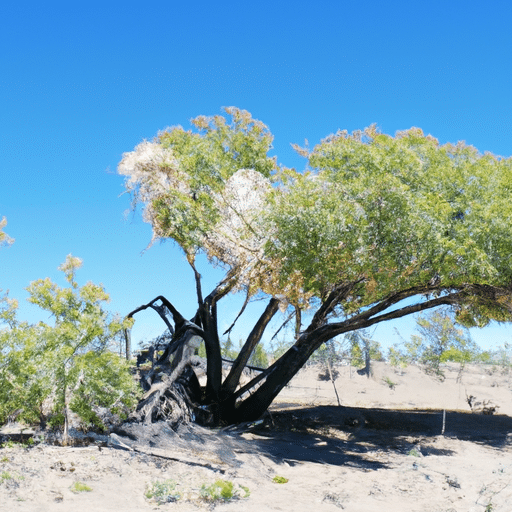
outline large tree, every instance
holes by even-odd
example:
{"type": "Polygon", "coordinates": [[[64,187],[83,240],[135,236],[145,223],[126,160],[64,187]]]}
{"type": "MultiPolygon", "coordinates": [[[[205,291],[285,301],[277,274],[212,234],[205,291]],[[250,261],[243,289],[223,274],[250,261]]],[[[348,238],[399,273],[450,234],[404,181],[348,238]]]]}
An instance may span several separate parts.
{"type": "MultiPolygon", "coordinates": [[[[126,188],[133,194],[134,204],[142,204],[144,219],[152,225],[154,239],[172,239],[182,248],[196,278],[197,314],[190,321],[183,318],[176,306],[161,296],[142,307],[154,307],[165,319],[163,305],[173,317],[175,334],[162,361],[187,340],[204,340],[207,354],[207,388],[195,396],[197,403],[213,411],[213,421],[234,422],[257,419],[321,344],[341,334],[439,306],[452,307],[458,322],[468,326],[484,326],[492,320],[509,321],[512,315],[512,160],[480,152],[464,143],[442,145],[415,127],[392,136],[380,133],[374,126],[350,134],[343,130],[323,140],[311,150],[294,146],[308,162],[304,172],[279,166],[269,154],[273,138],[267,127],[244,110],[225,108],[227,116],[201,117],[192,120],[192,131],[174,126],[123,155],[117,171],[126,177],[126,188]],[[268,296],[267,306],[246,340],[227,377],[223,381],[216,304],[231,291],[244,292],[248,298],[268,296]],[[248,384],[240,388],[240,375],[269,323],[279,310],[295,318],[295,341],[292,347],[248,384]],[[205,297],[195,263],[197,254],[205,253],[211,263],[226,269],[225,278],[205,297]]],[[[150,391],[146,399],[157,396],[150,391]]]]}

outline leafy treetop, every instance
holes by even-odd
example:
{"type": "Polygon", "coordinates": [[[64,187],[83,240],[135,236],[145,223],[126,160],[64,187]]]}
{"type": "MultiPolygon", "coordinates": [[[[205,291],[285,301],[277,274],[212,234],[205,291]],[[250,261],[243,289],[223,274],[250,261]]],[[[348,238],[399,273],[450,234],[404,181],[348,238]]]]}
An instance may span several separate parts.
{"type": "MultiPolygon", "coordinates": [[[[311,328],[317,327],[333,317],[358,318],[353,327],[366,327],[379,321],[443,304],[454,306],[458,323],[483,326],[491,320],[508,321],[512,316],[512,159],[479,152],[465,143],[443,144],[415,127],[392,136],[380,133],[375,126],[350,134],[343,130],[326,138],[311,150],[294,147],[309,162],[305,171],[277,167],[275,159],[268,156],[272,141],[269,128],[245,111],[229,107],[225,116],[199,117],[191,121],[195,129],[187,131],[180,127],[167,129],[150,142],[146,141],[124,155],[118,170],[127,177],[126,186],[136,202],[144,206],[144,219],[152,225],[154,239],[172,238],[183,249],[192,266],[199,250],[226,269],[230,289],[247,289],[251,295],[261,291],[298,310],[313,307],[317,314],[311,328]],[[398,313],[383,314],[389,307],[414,296],[414,304],[398,313]]],[[[346,323],[333,321],[329,337],[348,331],[346,323]]]]}

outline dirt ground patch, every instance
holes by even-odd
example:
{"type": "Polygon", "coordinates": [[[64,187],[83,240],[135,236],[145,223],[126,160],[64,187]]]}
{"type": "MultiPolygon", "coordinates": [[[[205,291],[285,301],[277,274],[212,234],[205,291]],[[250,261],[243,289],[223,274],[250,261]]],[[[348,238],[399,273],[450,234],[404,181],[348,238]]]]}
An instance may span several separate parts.
{"type": "MultiPolygon", "coordinates": [[[[219,434],[211,433],[221,444],[214,450],[192,432],[183,432],[170,444],[141,447],[111,443],[110,447],[95,446],[66,448],[39,444],[31,448],[7,447],[0,449],[0,501],[2,509],[25,512],[82,510],[113,511],[175,510],[183,512],[212,509],[223,511],[373,511],[402,510],[422,512],[451,511],[510,511],[512,500],[512,417],[506,414],[488,416],[472,414],[462,400],[460,409],[448,407],[459,389],[448,377],[442,384],[414,372],[394,377],[409,394],[404,403],[410,407],[382,407],[387,397],[396,397],[379,375],[337,381],[343,400],[343,407],[336,406],[331,383],[318,383],[314,372],[308,370],[289,387],[262,422],[219,434]],[[233,483],[234,498],[205,501],[205,491],[219,480],[233,483]],[[155,483],[174,482],[174,491],[161,492],[166,499],[159,504],[150,491],[155,483]],[[437,398],[442,407],[432,407],[437,398]],[[380,404],[361,403],[364,399],[380,404]]],[[[503,410],[510,409],[508,376],[471,373],[464,384],[464,391],[480,397],[493,397],[503,410]]],[[[377,371],[388,372],[390,368],[382,367],[377,371]]]]}

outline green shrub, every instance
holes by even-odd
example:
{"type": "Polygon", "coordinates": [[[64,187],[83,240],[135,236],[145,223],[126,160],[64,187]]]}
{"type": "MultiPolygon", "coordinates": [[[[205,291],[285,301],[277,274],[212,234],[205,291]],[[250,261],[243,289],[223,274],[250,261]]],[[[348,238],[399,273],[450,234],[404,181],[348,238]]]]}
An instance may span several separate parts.
{"type": "Polygon", "coordinates": [[[228,501],[232,499],[246,498],[249,497],[250,493],[249,489],[244,486],[238,485],[238,489],[235,489],[233,482],[225,480],[218,480],[213,484],[209,485],[203,484],[200,491],[201,498],[207,501],[213,502],[221,500],[228,501]],[[243,496],[240,495],[240,489],[245,492],[243,496]]]}
{"type": "Polygon", "coordinates": [[[153,499],[159,504],[178,501],[181,497],[181,495],[176,489],[177,485],[174,480],[167,480],[163,481],[156,481],[149,486],[145,492],[145,496],[148,500],[153,499]]]}
{"type": "Polygon", "coordinates": [[[77,481],[71,486],[70,490],[75,493],[86,492],[91,492],[92,488],[85,484],[77,481]]]}

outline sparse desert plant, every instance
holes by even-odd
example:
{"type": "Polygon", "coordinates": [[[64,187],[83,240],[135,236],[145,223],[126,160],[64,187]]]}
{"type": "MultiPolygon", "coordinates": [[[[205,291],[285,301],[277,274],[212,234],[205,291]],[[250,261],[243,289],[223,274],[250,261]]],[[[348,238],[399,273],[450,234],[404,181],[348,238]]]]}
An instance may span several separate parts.
{"type": "Polygon", "coordinates": [[[396,386],[398,384],[394,382],[387,376],[382,379],[388,386],[393,391],[396,386]]]}
{"type": "Polygon", "coordinates": [[[92,488],[85,484],[81,482],[77,481],[71,486],[70,490],[75,493],[86,492],[91,492],[92,488]]]}
{"type": "Polygon", "coordinates": [[[218,480],[211,485],[203,484],[200,491],[200,495],[203,500],[213,502],[219,501],[221,500],[228,501],[232,499],[249,498],[250,492],[247,487],[240,485],[236,489],[232,481],[225,480],[218,480]],[[243,495],[240,494],[240,490],[244,491],[243,495]]]}
{"type": "Polygon", "coordinates": [[[284,484],[288,482],[289,481],[287,478],[280,476],[276,476],[273,478],[273,482],[279,484],[284,484]]]}
{"type": "Polygon", "coordinates": [[[159,504],[165,503],[176,502],[181,498],[181,494],[176,490],[178,484],[173,480],[167,480],[163,481],[156,481],[151,484],[147,489],[145,493],[145,497],[149,500],[153,499],[159,504]]]}
{"type": "Polygon", "coordinates": [[[0,483],[17,480],[24,480],[24,475],[14,474],[7,471],[2,471],[0,474],[0,483]]]}
{"type": "Polygon", "coordinates": [[[2,471],[2,473],[0,473],[0,480],[3,481],[8,480],[13,478],[11,474],[10,473],[6,471],[2,471]]]}

